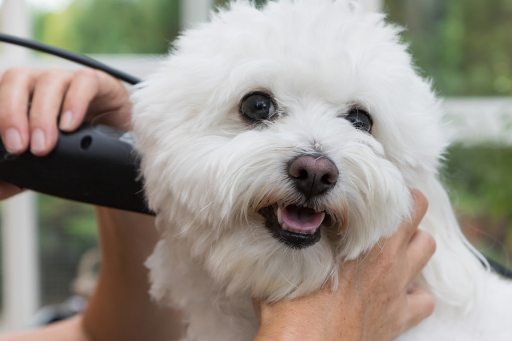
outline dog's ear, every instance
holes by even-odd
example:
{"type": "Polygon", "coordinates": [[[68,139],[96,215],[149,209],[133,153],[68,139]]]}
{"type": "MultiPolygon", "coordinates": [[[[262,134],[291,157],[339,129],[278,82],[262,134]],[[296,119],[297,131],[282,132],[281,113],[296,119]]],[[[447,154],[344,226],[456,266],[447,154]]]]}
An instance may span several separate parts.
{"type": "Polygon", "coordinates": [[[422,276],[426,281],[431,291],[444,302],[459,308],[464,312],[468,312],[480,297],[482,293],[483,279],[488,269],[488,264],[484,257],[465,238],[459,226],[446,191],[435,176],[432,176],[416,187],[424,193],[429,202],[429,208],[419,227],[430,233],[434,237],[437,246],[435,254],[422,272],[422,276]]]}

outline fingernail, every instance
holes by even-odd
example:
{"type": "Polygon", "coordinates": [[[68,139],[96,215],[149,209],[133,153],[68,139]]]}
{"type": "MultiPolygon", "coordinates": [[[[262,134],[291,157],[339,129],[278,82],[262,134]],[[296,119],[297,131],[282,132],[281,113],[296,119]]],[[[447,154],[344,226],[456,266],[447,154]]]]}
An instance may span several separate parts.
{"type": "Polygon", "coordinates": [[[19,133],[15,128],[9,128],[4,132],[4,136],[3,137],[6,150],[10,153],[16,153],[22,150],[23,147],[20,134],[19,133]]]}
{"type": "Polygon", "coordinates": [[[73,117],[73,116],[72,112],[68,110],[61,115],[60,122],[59,126],[61,130],[63,130],[67,131],[72,129],[71,125],[73,117]]]}
{"type": "Polygon", "coordinates": [[[31,141],[31,152],[34,154],[45,150],[45,138],[44,133],[41,129],[37,129],[32,132],[31,141]]]}

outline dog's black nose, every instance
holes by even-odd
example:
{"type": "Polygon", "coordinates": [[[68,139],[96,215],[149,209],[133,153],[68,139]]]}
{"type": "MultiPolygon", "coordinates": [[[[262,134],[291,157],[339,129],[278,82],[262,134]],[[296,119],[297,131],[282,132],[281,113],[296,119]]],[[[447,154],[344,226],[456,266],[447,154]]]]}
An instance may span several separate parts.
{"type": "Polygon", "coordinates": [[[316,157],[309,155],[302,155],[293,160],[289,165],[288,170],[289,175],[295,183],[296,187],[300,192],[308,197],[316,196],[323,194],[333,187],[338,179],[339,171],[332,161],[323,157],[316,157]]]}

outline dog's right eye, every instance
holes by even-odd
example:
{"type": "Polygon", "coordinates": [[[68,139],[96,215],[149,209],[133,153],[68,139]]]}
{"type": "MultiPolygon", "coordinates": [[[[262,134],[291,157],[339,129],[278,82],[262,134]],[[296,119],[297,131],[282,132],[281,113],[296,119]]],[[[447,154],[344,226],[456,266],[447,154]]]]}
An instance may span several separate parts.
{"type": "Polygon", "coordinates": [[[347,115],[346,118],[356,129],[370,133],[371,133],[373,122],[370,116],[366,111],[360,109],[354,108],[356,109],[352,109],[347,115]]]}
{"type": "Polygon", "coordinates": [[[266,120],[272,117],[275,113],[275,107],[273,102],[269,95],[261,92],[248,94],[242,101],[240,107],[240,113],[248,119],[253,121],[257,121],[266,120]]]}

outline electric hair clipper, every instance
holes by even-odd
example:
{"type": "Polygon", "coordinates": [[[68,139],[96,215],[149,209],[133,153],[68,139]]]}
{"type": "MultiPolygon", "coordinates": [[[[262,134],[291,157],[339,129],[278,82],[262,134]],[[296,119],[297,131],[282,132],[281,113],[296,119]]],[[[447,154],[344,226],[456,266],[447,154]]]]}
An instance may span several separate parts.
{"type": "Polygon", "coordinates": [[[134,134],[122,131],[103,125],[94,125],[86,123],[73,133],[60,132],[56,147],[50,154],[44,157],[36,157],[29,151],[19,155],[9,154],[0,141],[0,179],[11,184],[38,192],[71,200],[130,211],[148,214],[155,214],[147,208],[144,196],[142,180],[139,174],[139,160],[134,148],[134,134]]]}

